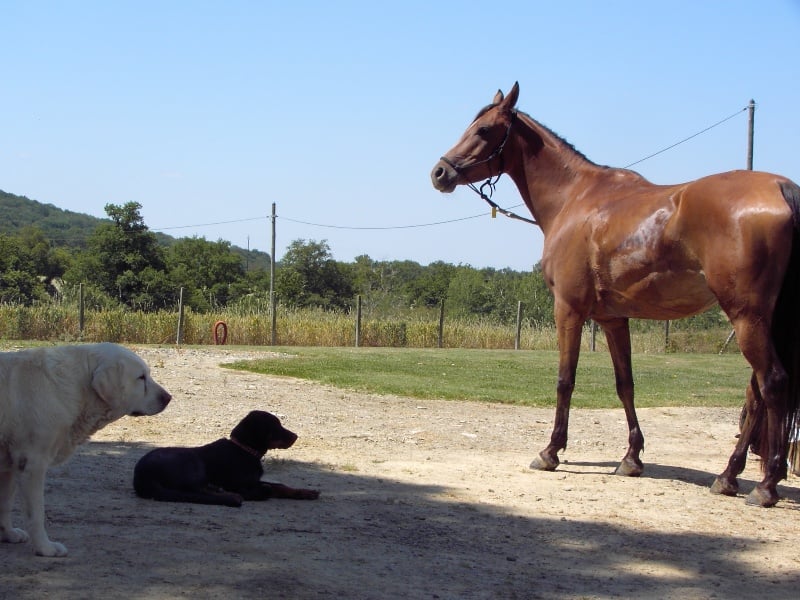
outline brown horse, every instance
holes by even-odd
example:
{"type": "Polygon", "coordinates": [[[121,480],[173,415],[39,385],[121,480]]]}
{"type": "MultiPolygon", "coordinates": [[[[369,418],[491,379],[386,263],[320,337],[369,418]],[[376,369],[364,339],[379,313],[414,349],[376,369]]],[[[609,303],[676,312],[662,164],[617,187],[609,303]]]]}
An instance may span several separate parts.
{"type": "Polygon", "coordinates": [[[746,420],[725,471],[715,479],[711,492],[735,496],[750,442],[757,443],[765,478],[748,495],[747,503],[770,507],[778,501],[777,483],[786,477],[789,433],[798,420],[800,389],[800,314],[800,186],[781,176],[753,171],[733,171],[677,185],[655,185],[633,171],[595,165],[560,137],[516,108],[520,88],[516,82],[506,97],[499,90],[491,104],[480,111],[456,145],[436,163],[431,175],[434,188],[449,193],[457,186],[509,174],[545,237],[541,268],[554,297],[559,351],[556,416],[551,441],[532,462],[531,469],[554,470],[559,464],[557,453],[566,447],[570,402],[574,387],[583,325],[589,317],[599,324],[606,337],[614,367],[617,392],[626,413],[630,445],[616,473],[636,477],[644,471],[640,456],[644,441],[634,407],[629,318],[675,319],[696,314],[719,303],[733,324],[742,353],[753,369],[746,395],[746,420]]]}

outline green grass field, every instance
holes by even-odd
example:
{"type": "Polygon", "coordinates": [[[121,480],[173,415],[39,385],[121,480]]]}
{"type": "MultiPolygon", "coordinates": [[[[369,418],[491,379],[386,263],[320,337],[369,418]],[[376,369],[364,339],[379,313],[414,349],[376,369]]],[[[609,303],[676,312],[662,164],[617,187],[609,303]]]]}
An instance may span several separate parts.
{"type": "MultiPolygon", "coordinates": [[[[284,347],[271,349],[281,353],[280,357],[235,363],[229,367],[265,374],[302,378],[346,389],[411,397],[471,400],[537,406],[554,406],[558,353],[550,351],[372,348],[284,347]]],[[[633,360],[637,406],[741,406],[744,400],[744,391],[750,376],[749,367],[741,355],[694,354],[635,354],[633,360]]],[[[572,406],[595,408],[619,407],[610,358],[606,352],[582,352],[572,406]]]]}

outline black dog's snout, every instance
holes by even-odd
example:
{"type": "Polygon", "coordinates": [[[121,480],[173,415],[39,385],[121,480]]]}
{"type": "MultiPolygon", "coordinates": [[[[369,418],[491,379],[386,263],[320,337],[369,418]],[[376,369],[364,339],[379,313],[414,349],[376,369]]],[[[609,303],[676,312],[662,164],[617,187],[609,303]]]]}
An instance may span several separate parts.
{"type": "Polygon", "coordinates": [[[284,431],[282,435],[279,442],[281,445],[275,447],[281,449],[286,449],[292,446],[296,441],[298,437],[295,433],[289,430],[284,429],[284,431]]]}

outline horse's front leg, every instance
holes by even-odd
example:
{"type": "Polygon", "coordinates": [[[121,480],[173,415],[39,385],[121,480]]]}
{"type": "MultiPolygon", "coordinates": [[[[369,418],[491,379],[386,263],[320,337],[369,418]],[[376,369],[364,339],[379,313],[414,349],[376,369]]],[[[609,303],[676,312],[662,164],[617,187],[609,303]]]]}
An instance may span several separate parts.
{"type": "Polygon", "coordinates": [[[556,469],[560,462],[557,453],[566,448],[568,433],[568,426],[571,397],[574,389],[576,372],[579,355],[582,330],[584,319],[572,311],[563,307],[559,308],[558,302],[555,311],[559,349],[559,362],[557,392],[557,402],[554,426],[550,442],[529,465],[531,469],[552,471],[556,469]]]}
{"type": "Polygon", "coordinates": [[[634,385],[632,373],[631,348],[628,318],[601,322],[600,324],[605,334],[609,347],[615,374],[616,390],[625,412],[629,433],[628,439],[629,447],[615,473],[619,475],[630,476],[639,476],[643,471],[643,465],[640,459],[640,454],[644,447],[644,438],[641,432],[634,404],[634,385]]]}

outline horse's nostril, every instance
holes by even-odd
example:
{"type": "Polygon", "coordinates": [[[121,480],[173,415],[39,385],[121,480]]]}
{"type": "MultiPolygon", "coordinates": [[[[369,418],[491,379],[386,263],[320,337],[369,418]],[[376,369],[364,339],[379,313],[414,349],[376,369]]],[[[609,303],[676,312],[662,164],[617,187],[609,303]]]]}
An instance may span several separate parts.
{"type": "Polygon", "coordinates": [[[438,167],[435,171],[433,176],[437,179],[441,179],[441,178],[444,174],[444,170],[442,167],[438,167]]]}

